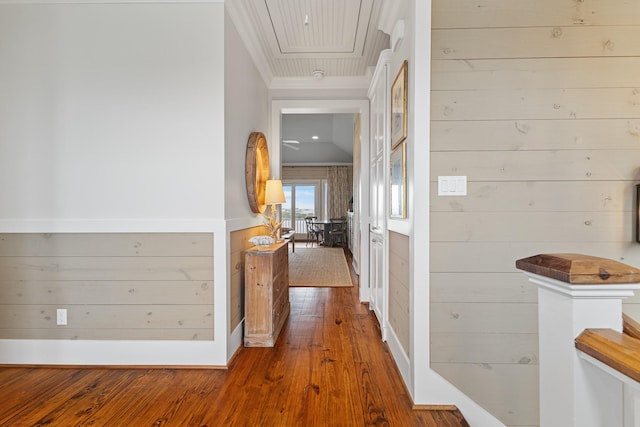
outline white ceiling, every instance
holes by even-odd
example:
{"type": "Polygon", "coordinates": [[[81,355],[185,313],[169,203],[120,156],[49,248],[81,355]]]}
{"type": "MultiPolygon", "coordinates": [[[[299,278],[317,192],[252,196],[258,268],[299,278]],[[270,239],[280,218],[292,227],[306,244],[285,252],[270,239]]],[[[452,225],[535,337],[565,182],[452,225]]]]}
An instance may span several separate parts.
{"type": "MultiPolygon", "coordinates": [[[[292,88],[333,88],[366,90],[381,51],[389,47],[391,29],[399,2],[395,0],[225,0],[225,6],[269,89],[292,88]]],[[[353,155],[353,114],[337,114],[301,115],[283,115],[281,134],[283,140],[297,140],[300,144],[287,144],[281,149],[283,165],[312,165],[351,164],[353,155]],[[311,135],[317,135],[321,138],[315,142],[310,139],[311,135]]]]}
{"type": "Polygon", "coordinates": [[[378,59],[380,51],[389,47],[389,36],[378,28],[384,0],[227,0],[225,4],[268,85],[275,79],[315,79],[313,71],[322,70],[325,79],[340,78],[368,78],[378,59]]]}
{"type": "Polygon", "coordinates": [[[354,114],[284,114],[282,118],[281,135],[284,142],[281,152],[283,166],[339,165],[352,164],[353,160],[353,138],[354,114]],[[317,139],[311,138],[317,135],[317,139]]]}

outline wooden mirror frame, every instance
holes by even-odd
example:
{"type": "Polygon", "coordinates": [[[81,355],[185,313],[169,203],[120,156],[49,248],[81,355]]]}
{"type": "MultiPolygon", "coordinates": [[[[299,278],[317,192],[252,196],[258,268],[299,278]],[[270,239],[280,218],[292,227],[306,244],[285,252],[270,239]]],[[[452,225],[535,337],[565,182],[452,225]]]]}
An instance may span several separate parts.
{"type": "Polygon", "coordinates": [[[270,176],[270,166],[267,142],[263,133],[259,132],[252,132],[249,137],[246,151],[245,172],[247,196],[251,210],[255,213],[262,213],[266,210],[265,195],[266,182],[270,176]]]}

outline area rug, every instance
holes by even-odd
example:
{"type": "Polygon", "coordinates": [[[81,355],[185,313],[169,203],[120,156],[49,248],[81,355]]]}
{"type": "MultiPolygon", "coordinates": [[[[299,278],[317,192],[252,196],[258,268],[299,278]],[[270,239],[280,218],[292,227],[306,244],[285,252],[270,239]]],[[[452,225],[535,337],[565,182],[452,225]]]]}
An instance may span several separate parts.
{"type": "Polygon", "coordinates": [[[316,248],[301,248],[297,247],[295,253],[289,252],[289,285],[292,287],[348,287],[353,286],[351,281],[349,269],[342,248],[314,247],[316,248]]]}

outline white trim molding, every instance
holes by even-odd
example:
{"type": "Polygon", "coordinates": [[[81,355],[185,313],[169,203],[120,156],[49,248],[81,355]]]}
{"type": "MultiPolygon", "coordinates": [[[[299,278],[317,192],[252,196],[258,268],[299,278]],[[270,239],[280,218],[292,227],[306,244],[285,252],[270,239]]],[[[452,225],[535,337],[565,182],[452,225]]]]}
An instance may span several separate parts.
{"type": "Polygon", "coordinates": [[[313,77],[295,77],[287,78],[283,77],[273,78],[269,86],[269,90],[303,90],[312,89],[335,90],[368,90],[371,79],[370,76],[336,77],[326,77],[320,80],[313,77]]]}
{"type": "Polygon", "coordinates": [[[144,219],[0,219],[0,233],[89,233],[93,232],[112,233],[141,232],[211,232],[215,234],[225,232],[225,220],[214,220],[198,218],[168,219],[142,218],[144,219]]]}
{"type": "Polygon", "coordinates": [[[530,282],[550,291],[577,299],[586,299],[590,298],[605,299],[612,299],[629,298],[635,296],[635,290],[640,290],[640,283],[624,284],[613,283],[609,284],[590,284],[586,285],[572,284],[531,273],[525,272],[530,282]]]}
{"type": "MultiPolygon", "coordinates": [[[[238,31],[243,42],[247,50],[262,78],[266,86],[269,87],[274,77],[272,73],[268,60],[262,49],[260,41],[254,31],[238,31]]],[[[244,5],[244,2],[233,0],[224,1],[229,16],[237,29],[246,28],[252,21],[250,13],[244,5]]]]}
{"type": "Polygon", "coordinates": [[[132,366],[136,365],[151,366],[159,365],[221,367],[227,366],[226,349],[222,348],[222,341],[126,341],[99,340],[0,340],[0,364],[57,365],[96,365],[100,366],[113,365],[132,366]]]}

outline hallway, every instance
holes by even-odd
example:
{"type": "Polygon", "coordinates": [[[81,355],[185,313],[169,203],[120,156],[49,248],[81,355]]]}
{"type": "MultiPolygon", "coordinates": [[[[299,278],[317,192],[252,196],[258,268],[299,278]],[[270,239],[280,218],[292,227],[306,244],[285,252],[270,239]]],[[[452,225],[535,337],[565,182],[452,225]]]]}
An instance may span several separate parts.
{"type": "Polygon", "coordinates": [[[349,288],[290,288],[291,314],[274,348],[241,348],[227,370],[151,369],[50,369],[0,368],[0,425],[24,426],[36,425],[72,426],[83,425],[110,426],[345,426],[381,425],[398,426],[463,426],[456,411],[414,411],[399,374],[385,345],[380,340],[376,321],[372,313],[358,301],[358,287],[349,288]]]}

